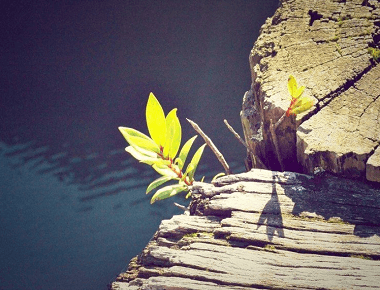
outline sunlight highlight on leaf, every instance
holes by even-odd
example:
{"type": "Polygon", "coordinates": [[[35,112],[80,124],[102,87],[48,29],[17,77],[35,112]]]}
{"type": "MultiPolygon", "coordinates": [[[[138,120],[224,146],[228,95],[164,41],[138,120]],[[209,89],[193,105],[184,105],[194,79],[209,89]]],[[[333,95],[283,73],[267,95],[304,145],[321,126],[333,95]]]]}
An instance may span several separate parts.
{"type": "Polygon", "coordinates": [[[150,93],[146,109],[146,118],[148,130],[150,135],[156,144],[163,147],[165,143],[166,137],[166,121],[164,112],[160,104],[156,98],[153,93],[150,93]]]}
{"type": "Polygon", "coordinates": [[[176,114],[177,109],[172,109],[168,114],[166,118],[166,139],[164,147],[164,157],[169,157],[170,159],[174,159],[179,149],[181,141],[181,133],[182,135],[181,126],[179,120],[176,114]]]}
{"type": "Polygon", "coordinates": [[[145,154],[137,150],[131,146],[129,146],[125,148],[125,151],[129,153],[136,159],[141,162],[146,161],[143,163],[152,162],[152,164],[157,160],[157,155],[155,154],[156,156],[153,156],[145,154]]]}
{"type": "Polygon", "coordinates": [[[305,88],[304,86],[303,86],[299,88],[298,87],[296,80],[294,76],[290,75],[288,79],[288,90],[292,98],[299,98],[302,94],[305,88]]]}
{"type": "Polygon", "coordinates": [[[146,135],[132,128],[124,127],[119,127],[119,129],[122,134],[129,144],[137,150],[142,151],[141,149],[154,152],[159,153],[159,148],[157,144],[150,138],[146,135]]]}

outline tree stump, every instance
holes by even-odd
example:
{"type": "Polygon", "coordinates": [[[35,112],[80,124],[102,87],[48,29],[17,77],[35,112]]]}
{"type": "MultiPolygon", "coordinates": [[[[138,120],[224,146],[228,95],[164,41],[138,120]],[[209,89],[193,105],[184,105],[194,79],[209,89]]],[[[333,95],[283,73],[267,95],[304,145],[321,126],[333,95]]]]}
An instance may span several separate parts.
{"type": "MultiPolygon", "coordinates": [[[[380,182],[380,68],[379,64],[380,56],[376,61],[376,53],[380,53],[380,2],[372,0],[322,1],[313,1],[299,0],[291,1],[283,0],[274,16],[268,19],[261,28],[260,35],[250,54],[250,62],[252,77],[252,88],[245,94],[241,115],[246,141],[254,153],[264,162],[267,168],[280,170],[279,162],[269,130],[270,119],[276,122],[286,110],[290,103],[287,87],[287,79],[290,74],[295,76],[299,84],[306,86],[305,93],[315,99],[315,105],[312,110],[296,117],[287,117],[276,130],[282,161],[286,170],[302,172],[310,174],[318,167],[340,175],[380,182]]],[[[254,168],[261,164],[253,164],[254,168]]]]}
{"type": "Polygon", "coordinates": [[[121,274],[109,289],[285,289],[380,289],[380,189],[367,184],[327,175],[313,177],[291,172],[277,172],[253,168],[250,172],[218,178],[213,184],[197,183],[192,187],[192,201],[190,207],[190,214],[177,215],[168,220],[163,220],[155,235],[140,255],[132,259],[126,272],[121,274]]]}

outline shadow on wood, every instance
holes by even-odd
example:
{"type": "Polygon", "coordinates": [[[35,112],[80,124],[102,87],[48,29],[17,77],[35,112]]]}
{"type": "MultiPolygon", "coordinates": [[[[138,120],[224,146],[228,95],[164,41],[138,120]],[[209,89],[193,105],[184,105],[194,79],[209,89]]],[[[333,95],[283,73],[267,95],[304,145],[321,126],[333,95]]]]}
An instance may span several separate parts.
{"type": "Polygon", "coordinates": [[[303,188],[294,189],[285,187],[285,195],[289,197],[294,203],[292,214],[299,215],[305,212],[314,213],[318,216],[326,220],[337,218],[343,222],[351,223],[355,225],[354,234],[361,237],[368,237],[374,235],[380,236],[380,229],[378,226],[380,222],[379,207],[380,209],[380,196],[378,186],[372,186],[367,183],[348,179],[340,178],[327,174],[322,177],[317,177],[303,183],[303,188]]]}
{"type": "Polygon", "coordinates": [[[272,241],[276,231],[279,237],[285,237],[284,235],[282,217],[281,208],[279,202],[277,193],[275,185],[276,180],[276,176],[274,173],[273,176],[272,192],[270,200],[266,204],[262,211],[258,221],[257,230],[262,225],[266,225],[266,230],[268,237],[269,241],[272,241]]]}
{"type": "Polygon", "coordinates": [[[163,220],[155,235],[140,255],[132,259],[126,272],[121,274],[109,289],[360,289],[364,288],[379,289],[380,273],[380,206],[379,202],[380,188],[367,184],[326,175],[314,177],[290,172],[282,172],[254,169],[249,172],[221,177],[212,183],[194,183],[192,190],[192,201],[190,207],[190,214],[177,215],[168,220],[163,220]]]}

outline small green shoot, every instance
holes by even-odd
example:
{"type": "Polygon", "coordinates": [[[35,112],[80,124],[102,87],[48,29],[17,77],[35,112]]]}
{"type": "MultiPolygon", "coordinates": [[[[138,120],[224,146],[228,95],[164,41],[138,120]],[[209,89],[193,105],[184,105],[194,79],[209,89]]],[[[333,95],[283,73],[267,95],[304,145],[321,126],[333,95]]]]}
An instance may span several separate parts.
{"type": "Polygon", "coordinates": [[[194,175],[206,144],[202,145],[196,152],[184,172],[183,169],[188,154],[196,136],[189,139],[184,145],[181,150],[179,150],[182,136],[181,126],[177,114],[177,109],[173,109],[165,116],[163,109],[153,93],[150,93],[146,108],[146,121],[150,137],[134,129],[126,127],[119,127],[120,131],[130,146],[124,149],[129,153],[137,160],[142,163],[148,164],[162,176],[158,178],[148,185],[146,192],[147,194],[169,181],[176,180],[177,184],[168,185],[157,190],[151,199],[151,203],[174,196],[181,192],[189,192],[189,187],[194,183],[194,175]],[[180,152],[177,158],[178,151],[180,152]]]}

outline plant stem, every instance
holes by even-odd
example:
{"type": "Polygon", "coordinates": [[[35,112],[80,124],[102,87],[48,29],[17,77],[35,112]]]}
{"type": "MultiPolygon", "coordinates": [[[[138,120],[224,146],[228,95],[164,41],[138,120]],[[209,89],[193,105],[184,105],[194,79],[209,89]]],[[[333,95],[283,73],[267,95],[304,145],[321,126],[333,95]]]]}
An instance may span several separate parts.
{"type": "Polygon", "coordinates": [[[198,132],[205,141],[206,143],[210,148],[216,156],[220,163],[221,163],[225,170],[227,175],[231,174],[231,171],[224,157],[217,148],[212,141],[201,129],[197,124],[189,119],[187,119],[188,121],[192,126],[196,132],[198,132]]]}
{"type": "MultiPolygon", "coordinates": [[[[172,160],[168,167],[178,176],[178,178],[182,179],[183,177],[183,173],[181,169],[180,168],[179,173],[173,165],[172,160]]],[[[185,183],[185,184],[189,186],[192,185],[192,184],[194,180],[190,180],[187,175],[183,180],[185,183]]]]}
{"type": "MultiPolygon", "coordinates": [[[[163,147],[160,148],[160,153],[158,153],[158,155],[161,159],[165,160],[169,160],[170,162],[170,164],[168,166],[169,169],[175,173],[178,177],[178,178],[182,179],[183,177],[183,173],[181,169],[179,169],[179,173],[173,165],[173,160],[170,158],[164,158],[163,153],[163,147]]],[[[185,183],[185,184],[189,186],[193,184],[194,179],[192,180],[189,179],[187,175],[183,180],[185,183]]]]}

